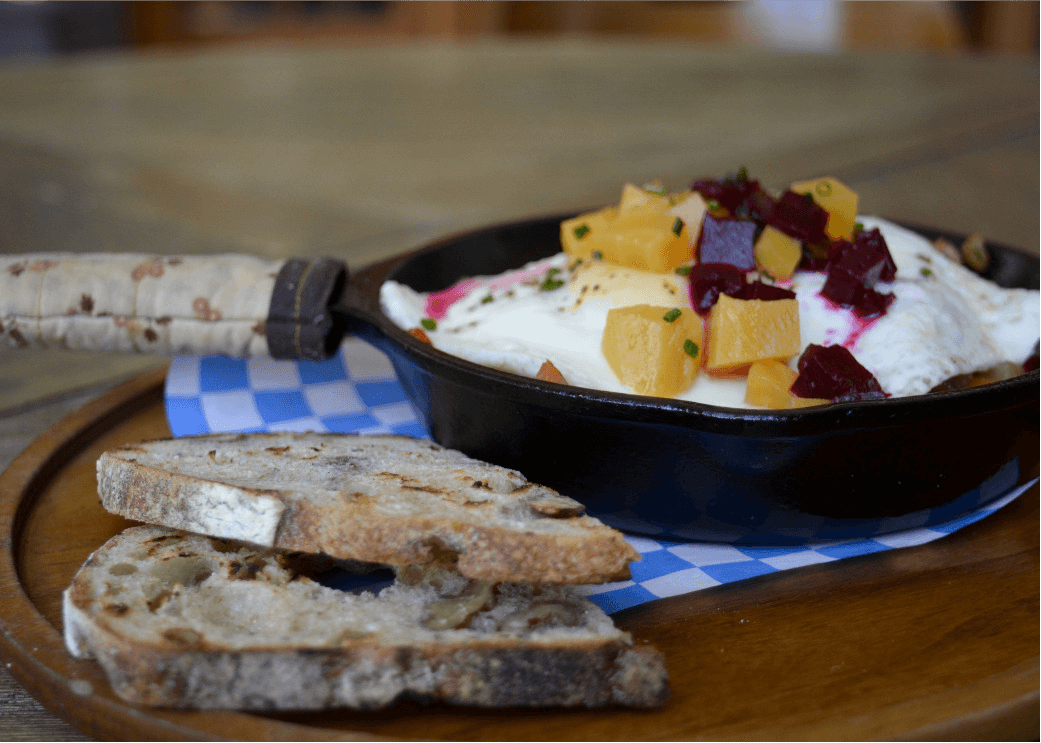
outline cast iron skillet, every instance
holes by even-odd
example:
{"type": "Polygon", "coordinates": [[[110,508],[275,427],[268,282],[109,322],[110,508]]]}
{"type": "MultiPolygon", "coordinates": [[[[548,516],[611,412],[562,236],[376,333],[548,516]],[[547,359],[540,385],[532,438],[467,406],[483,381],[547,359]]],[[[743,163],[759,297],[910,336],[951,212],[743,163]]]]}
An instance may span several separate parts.
{"type": "MultiPolygon", "coordinates": [[[[890,400],[855,402],[794,411],[751,411],[562,386],[489,369],[440,352],[394,325],[379,309],[379,287],[390,278],[424,292],[442,289],[469,275],[495,274],[560,251],[559,224],[569,213],[471,231],[367,268],[349,278],[333,311],[342,327],[385,351],[436,442],[515,470],[586,503],[591,513],[626,531],[693,539],[768,544],[869,535],[950,520],[1036,474],[1039,448],[1039,374],[1036,370],[1017,378],[973,389],[890,400]]],[[[992,245],[993,258],[988,277],[1004,286],[1039,287],[1039,259],[1008,248],[992,245]]],[[[911,226],[931,239],[946,233],[911,226]]]]}

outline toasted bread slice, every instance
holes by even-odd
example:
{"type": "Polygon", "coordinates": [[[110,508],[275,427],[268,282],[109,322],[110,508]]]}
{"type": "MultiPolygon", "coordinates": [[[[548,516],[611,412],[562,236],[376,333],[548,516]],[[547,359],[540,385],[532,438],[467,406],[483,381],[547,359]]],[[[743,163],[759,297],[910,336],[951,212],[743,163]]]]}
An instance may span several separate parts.
{"type": "Polygon", "coordinates": [[[402,696],[486,707],[620,705],[650,707],[664,703],[669,693],[663,656],[649,646],[638,647],[597,607],[569,587],[482,583],[439,568],[403,567],[393,583],[378,593],[352,593],[324,586],[297,571],[285,553],[155,526],[129,527],[90,556],[63,596],[65,642],[73,656],[98,660],[117,694],[129,702],[152,706],[204,709],[298,710],[343,707],[370,709],[384,707],[402,696]]]}
{"type": "Polygon", "coordinates": [[[585,507],[549,488],[528,482],[521,473],[475,460],[431,442],[407,437],[283,433],[279,434],[213,435],[130,444],[104,453],[97,464],[100,499],[106,510],[139,521],[278,548],[391,565],[446,564],[469,578],[491,581],[576,584],[605,582],[629,577],[629,562],[641,559],[620,533],[582,513],[585,507]]]}

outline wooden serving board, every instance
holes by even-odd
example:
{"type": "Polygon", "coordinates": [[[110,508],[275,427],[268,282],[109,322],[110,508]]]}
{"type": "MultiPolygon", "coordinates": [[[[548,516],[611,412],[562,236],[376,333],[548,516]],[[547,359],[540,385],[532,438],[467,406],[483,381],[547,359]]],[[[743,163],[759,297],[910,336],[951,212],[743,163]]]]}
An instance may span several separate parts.
{"type": "Polygon", "coordinates": [[[15,677],[48,708],[91,736],[116,739],[420,739],[424,740],[851,739],[1038,739],[1039,512],[1037,486],[996,514],[949,537],[925,545],[779,573],[639,606],[615,617],[640,642],[651,642],[664,652],[671,672],[672,699],[661,710],[491,711],[407,702],[381,713],[341,712],[271,715],[150,710],[125,704],[113,694],[95,662],[74,660],[65,651],[61,630],[61,592],[90,553],[131,522],[105,513],[97,501],[94,463],[101,451],[118,444],[169,435],[162,403],[163,369],[131,381],[59,423],[36,440],[0,478],[0,524],[4,539],[0,563],[0,655],[15,677]]]}

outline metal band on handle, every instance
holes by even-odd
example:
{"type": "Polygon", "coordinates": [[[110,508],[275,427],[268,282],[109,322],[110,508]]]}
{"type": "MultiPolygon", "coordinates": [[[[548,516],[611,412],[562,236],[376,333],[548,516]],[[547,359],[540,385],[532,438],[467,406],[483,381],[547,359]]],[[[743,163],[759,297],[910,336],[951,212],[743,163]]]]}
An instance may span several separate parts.
{"type": "Polygon", "coordinates": [[[277,359],[323,360],[335,353],[340,341],[340,332],[334,321],[330,306],[342,289],[347,277],[347,269],[344,262],[329,258],[290,259],[283,264],[276,279],[265,327],[265,334],[271,356],[277,359]]]}

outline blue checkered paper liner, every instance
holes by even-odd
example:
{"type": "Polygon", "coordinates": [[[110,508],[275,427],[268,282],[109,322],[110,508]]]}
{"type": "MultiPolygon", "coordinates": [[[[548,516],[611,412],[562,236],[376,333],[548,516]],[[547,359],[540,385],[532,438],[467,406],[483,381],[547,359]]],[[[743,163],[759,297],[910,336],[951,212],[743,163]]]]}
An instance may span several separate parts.
{"type": "MultiPolygon", "coordinates": [[[[173,360],[166,380],[165,399],[167,418],[174,436],[227,432],[321,431],[368,434],[398,434],[431,438],[397,380],[389,359],[380,351],[356,338],[347,338],[336,356],[324,362],[235,359],[220,356],[180,357],[173,360]]],[[[943,523],[870,537],[823,541],[811,539],[801,544],[775,547],[682,541],[627,535],[627,539],[641,555],[642,561],[633,563],[630,581],[578,588],[608,613],[661,599],[776,572],[930,542],[980,520],[1013,501],[1034,483],[1015,487],[1019,474],[1018,461],[1012,461],[979,488],[979,502],[985,505],[943,523]]],[[[348,590],[376,590],[389,581],[385,571],[366,576],[336,576],[332,584],[348,590]]]]}

